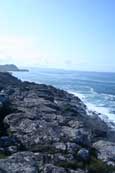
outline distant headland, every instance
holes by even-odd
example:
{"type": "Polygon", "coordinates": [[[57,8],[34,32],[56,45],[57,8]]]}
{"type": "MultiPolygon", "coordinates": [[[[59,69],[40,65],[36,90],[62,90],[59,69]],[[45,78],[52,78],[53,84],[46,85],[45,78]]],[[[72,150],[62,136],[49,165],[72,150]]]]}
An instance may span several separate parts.
{"type": "Polygon", "coordinates": [[[0,72],[4,72],[15,71],[23,71],[21,72],[25,71],[26,71],[26,72],[30,70],[26,69],[19,69],[16,65],[12,64],[6,64],[4,65],[0,65],[0,72]]]}

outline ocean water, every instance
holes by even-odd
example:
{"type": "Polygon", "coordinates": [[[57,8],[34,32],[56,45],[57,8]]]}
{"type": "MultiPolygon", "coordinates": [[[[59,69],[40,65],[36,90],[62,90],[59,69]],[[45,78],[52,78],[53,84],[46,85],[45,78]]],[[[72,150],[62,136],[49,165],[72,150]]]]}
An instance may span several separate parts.
{"type": "Polygon", "coordinates": [[[13,72],[13,75],[24,81],[29,81],[48,84],[65,90],[76,95],[77,96],[86,104],[89,110],[92,110],[102,114],[105,119],[110,121],[115,122],[115,73],[111,73],[89,72],[75,71],[71,71],[52,69],[43,69],[31,68],[29,72],[13,72]]]}

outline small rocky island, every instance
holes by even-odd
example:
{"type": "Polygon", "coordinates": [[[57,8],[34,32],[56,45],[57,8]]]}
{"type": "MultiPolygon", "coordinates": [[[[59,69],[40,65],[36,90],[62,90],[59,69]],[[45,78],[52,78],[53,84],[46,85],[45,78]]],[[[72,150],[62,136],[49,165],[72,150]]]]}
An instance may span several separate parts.
{"type": "Polygon", "coordinates": [[[13,71],[29,71],[26,69],[19,69],[16,65],[12,64],[8,64],[4,65],[0,65],[0,72],[4,72],[13,71]]]}
{"type": "Polygon", "coordinates": [[[97,113],[93,112],[88,112],[86,105],[77,97],[64,91],[48,85],[25,82],[19,80],[8,73],[0,73],[0,173],[115,173],[115,131],[102,120],[99,118],[97,113]]]}

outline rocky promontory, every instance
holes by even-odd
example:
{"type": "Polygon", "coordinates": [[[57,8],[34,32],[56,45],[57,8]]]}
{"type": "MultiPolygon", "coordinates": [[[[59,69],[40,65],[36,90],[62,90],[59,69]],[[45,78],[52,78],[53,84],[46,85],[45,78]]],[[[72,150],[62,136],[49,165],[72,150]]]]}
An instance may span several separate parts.
{"type": "Polygon", "coordinates": [[[48,85],[25,82],[19,80],[8,73],[0,73],[0,173],[115,173],[115,131],[110,127],[101,119],[99,117],[97,113],[93,112],[88,113],[86,105],[77,97],[64,91],[48,85]]]}
{"type": "Polygon", "coordinates": [[[16,65],[12,64],[7,64],[3,65],[0,65],[0,72],[4,72],[15,71],[29,71],[26,69],[19,69],[16,65]]]}

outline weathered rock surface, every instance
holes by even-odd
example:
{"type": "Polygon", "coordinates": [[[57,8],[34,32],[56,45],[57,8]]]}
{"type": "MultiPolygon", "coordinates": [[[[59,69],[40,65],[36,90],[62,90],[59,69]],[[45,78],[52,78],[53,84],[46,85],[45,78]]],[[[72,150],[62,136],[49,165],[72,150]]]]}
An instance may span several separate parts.
{"type": "Polygon", "coordinates": [[[0,162],[0,170],[1,172],[10,173],[24,173],[22,172],[27,173],[37,173],[39,172],[37,162],[35,157],[33,153],[29,152],[19,152],[21,153],[17,153],[13,155],[6,159],[1,159],[0,162]]]}
{"type": "Polygon", "coordinates": [[[114,143],[107,141],[99,140],[101,141],[97,141],[97,142],[93,144],[94,148],[96,148],[98,150],[99,154],[98,153],[98,158],[108,163],[109,164],[111,164],[115,166],[115,143],[114,143]]]}
{"type": "MultiPolygon", "coordinates": [[[[77,97],[62,90],[49,86],[42,84],[38,84],[26,82],[22,82],[14,77],[7,73],[0,73],[0,87],[1,91],[0,104],[1,102],[0,112],[1,126],[2,124],[0,139],[0,158],[7,157],[0,160],[0,171],[11,173],[27,173],[25,172],[32,173],[36,172],[45,173],[86,173],[84,172],[92,173],[90,167],[94,164],[101,160],[104,162],[114,165],[115,161],[114,154],[114,142],[111,140],[115,133],[113,132],[110,139],[110,132],[112,131],[105,122],[100,119],[97,114],[92,112],[92,116],[87,115],[87,109],[83,102],[77,97]]],[[[114,169],[113,167],[107,172],[105,172],[105,168],[96,168],[100,166],[98,166],[92,170],[96,173],[101,169],[101,173],[112,173],[114,169]]]]}

